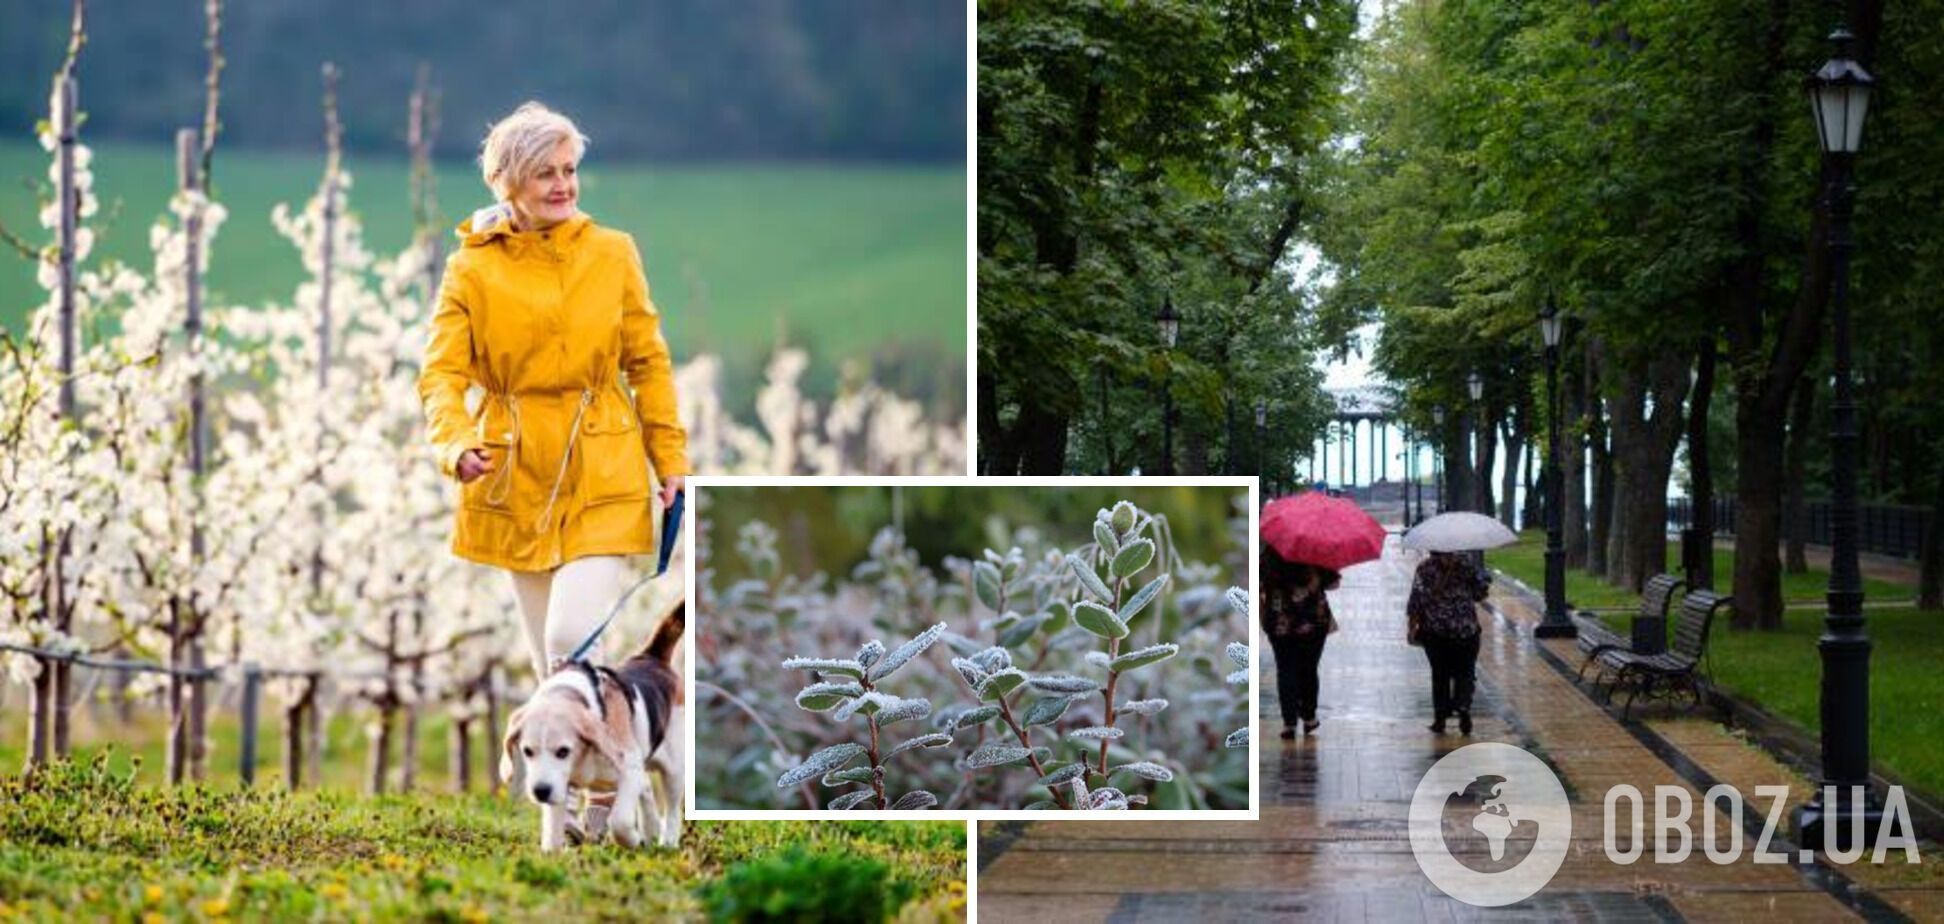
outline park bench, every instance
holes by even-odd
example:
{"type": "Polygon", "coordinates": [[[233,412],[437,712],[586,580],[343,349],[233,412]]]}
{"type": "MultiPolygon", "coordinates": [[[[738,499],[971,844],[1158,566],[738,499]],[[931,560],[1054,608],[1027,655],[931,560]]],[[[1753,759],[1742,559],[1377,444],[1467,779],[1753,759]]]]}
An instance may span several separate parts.
{"type": "Polygon", "coordinates": [[[1655,654],[1643,654],[1620,648],[1609,649],[1599,656],[1603,666],[1612,669],[1614,679],[1607,698],[1610,703],[1613,692],[1623,686],[1629,691],[1622,718],[1629,716],[1634,701],[1639,697],[1668,698],[1683,690],[1691,696],[1690,710],[1704,701],[1703,680],[1700,669],[1715,612],[1732,602],[1732,598],[1703,589],[1689,592],[1678,614],[1673,645],[1668,651],[1655,654]]]}
{"type": "MultiPolygon", "coordinates": [[[[1639,654],[1660,653],[1665,647],[1665,621],[1669,606],[1683,584],[1682,579],[1670,574],[1660,574],[1649,579],[1643,589],[1640,605],[1634,619],[1632,637],[1623,636],[1607,627],[1599,620],[1586,613],[1579,613],[1571,616],[1577,628],[1578,646],[1584,657],[1579,675],[1583,680],[1588,667],[1600,662],[1601,656],[1611,650],[1628,648],[1639,654]]],[[[1600,675],[1596,674],[1596,685],[1600,675]]]]}

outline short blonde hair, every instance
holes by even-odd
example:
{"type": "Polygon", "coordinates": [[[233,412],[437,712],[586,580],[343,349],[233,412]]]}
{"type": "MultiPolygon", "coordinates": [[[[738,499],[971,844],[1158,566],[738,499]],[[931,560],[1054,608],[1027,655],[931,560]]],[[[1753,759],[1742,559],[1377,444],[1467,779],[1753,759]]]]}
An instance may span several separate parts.
{"type": "Polygon", "coordinates": [[[484,181],[498,199],[507,199],[513,189],[537,172],[541,163],[562,140],[568,141],[572,146],[574,159],[578,161],[584,153],[589,140],[569,118],[536,101],[528,101],[492,126],[482,144],[479,160],[484,181]]]}

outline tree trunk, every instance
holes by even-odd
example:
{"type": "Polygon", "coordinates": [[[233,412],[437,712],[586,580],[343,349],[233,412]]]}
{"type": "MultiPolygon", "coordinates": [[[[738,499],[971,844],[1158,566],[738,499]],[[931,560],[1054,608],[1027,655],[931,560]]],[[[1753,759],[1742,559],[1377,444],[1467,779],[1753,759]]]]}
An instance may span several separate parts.
{"type": "Polygon", "coordinates": [[[1603,399],[1596,392],[1590,404],[1592,459],[1592,533],[1586,542],[1586,573],[1603,578],[1608,574],[1608,537],[1614,533],[1614,452],[1608,443],[1603,399]]]}
{"type": "Polygon", "coordinates": [[[1713,504],[1714,492],[1710,452],[1708,443],[1709,419],[1715,379],[1716,343],[1711,331],[1704,339],[1697,355],[1694,389],[1690,402],[1687,433],[1693,516],[1691,526],[1700,544],[1689,577],[1691,587],[1712,590],[1715,584],[1713,570],[1713,542],[1715,531],[1713,504]]]}
{"type": "Polygon", "coordinates": [[[284,732],[283,765],[286,788],[292,791],[301,788],[304,768],[304,736],[303,731],[304,713],[311,698],[312,691],[307,682],[305,692],[284,708],[284,732]]]}
{"type": "Polygon", "coordinates": [[[449,771],[454,792],[463,793],[469,792],[471,788],[472,750],[471,719],[454,716],[451,723],[451,742],[449,746],[449,771]]]}
{"type": "Polygon", "coordinates": [[[328,742],[324,709],[325,703],[321,677],[313,677],[310,681],[311,692],[307,696],[309,702],[304,712],[305,732],[308,741],[303,754],[306,765],[305,778],[309,780],[312,786],[321,786],[324,782],[322,769],[328,742]]]}
{"type": "Polygon", "coordinates": [[[1545,499],[1550,496],[1551,479],[1556,476],[1549,471],[1544,441],[1535,429],[1524,456],[1524,484],[1525,495],[1520,514],[1521,528],[1545,528],[1546,521],[1545,499]]]}
{"type": "Polygon", "coordinates": [[[1616,493],[1622,503],[1617,506],[1608,581],[1639,593],[1649,576],[1666,570],[1665,500],[1675,454],[1683,433],[1683,403],[1690,385],[1688,356],[1664,352],[1651,358],[1634,358],[1623,363],[1621,396],[1614,406],[1613,445],[1618,481],[1616,493]]]}
{"type": "Polygon", "coordinates": [[[1520,470],[1525,450],[1524,435],[1509,420],[1501,433],[1505,445],[1506,457],[1501,478],[1501,487],[1498,505],[1500,520],[1516,531],[1521,525],[1516,516],[1520,470]]]}
{"type": "Polygon", "coordinates": [[[391,694],[387,690],[379,704],[370,733],[371,741],[368,764],[368,791],[375,796],[386,793],[390,767],[390,752],[397,707],[393,704],[391,694]]]}
{"type": "Polygon", "coordinates": [[[1788,573],[1799,574],[1808,572],[1805,549],[1808,526],[1806,514],[1806,463],[1814,416],[1815,391],[1814,382],[1806,381],[1798,384],[1792,405],[1785,466],[1784,501],[1785,510],[1783,524],[1786,546],[1785,568],[1788,573]]]}
{"type": "Polygon", "coordinates": [[[1478,409],[1474,427],[1477,463],[1473,483],[1475,491],[1472,509],[1491,517],[1495,511],[1495,501],[1491,478],[1496,463],[1497,441],[1493,410],[1490,404],[1485,404],[1478,409]]]}
{"type": "MultiPolygon", "coordinates": [[[[207,779],[209,750],[208,722],[213,685],[210,679],[199,676],[189,683],[188,721],[190,772],[192,779],[202,781],[207,779]]],[[[187,642],[191,667],[200,673],[207,663],[201,638],[192,638],[187,642]]]]}
{"type": "Polygon", "coordinates": [[[1737,400],[1737,467],[1734,614],[1731,625],[1737,629],[1779,629],[1783,605],[1777,549],[1780,530],[1779,504],[1782,476],[1781,451],[1784,433],[1780,416],[1769,412],[1757,391],[1752,390],[1737,400]]]}
{"type": "Polygon", "coordinates": [[[1587,485],[1586,467],[1587,447],[1584,437],[1587,404],[1582,366],[1578,363],[1563,363],[1561,397],[1562,445],[1564,502],[1562,522],[1566,565],[1572,568],[1589,568],[1587,485]]]}

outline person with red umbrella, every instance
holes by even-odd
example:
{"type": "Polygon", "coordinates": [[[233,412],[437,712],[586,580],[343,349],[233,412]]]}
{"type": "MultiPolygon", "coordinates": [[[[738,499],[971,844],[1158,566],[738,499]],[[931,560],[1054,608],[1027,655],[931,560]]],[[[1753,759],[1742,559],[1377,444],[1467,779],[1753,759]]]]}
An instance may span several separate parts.
{"type": "Polygon", "coordinates": [[[1261,530],[1265,546],[1262,556],[1263,600],[1262,627],[1276,659],[1278,696],[1284,721],[1282,739],[1293,739],[1298,721],[1308,735],[1318,730],[1319,665],[1328,635],[1337,627],[1325,593],[1338,585],[1342,568],[1380,557],[1385,538],[1384,528],[1352,502],[1313,491],[1274,500],[1262,511],[1261,530]]]}

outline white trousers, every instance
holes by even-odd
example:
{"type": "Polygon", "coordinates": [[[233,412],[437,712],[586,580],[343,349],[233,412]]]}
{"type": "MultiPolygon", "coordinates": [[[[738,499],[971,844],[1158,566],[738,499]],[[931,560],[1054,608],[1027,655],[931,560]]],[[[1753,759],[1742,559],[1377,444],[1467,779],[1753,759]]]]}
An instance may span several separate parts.
{"type": "MultiPolygon", "coordinates": [[[[600,624],[623,589],[624,559],[619,556],[590,556],[572,560],[549,572],[510,572],[519,602],[536,677],[543,679],[549,675],[548,665],[568,657],[600,624]]],[[[597,643],[589,654],[594,661],[602,647],[597,643]]]]}

